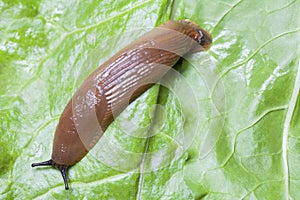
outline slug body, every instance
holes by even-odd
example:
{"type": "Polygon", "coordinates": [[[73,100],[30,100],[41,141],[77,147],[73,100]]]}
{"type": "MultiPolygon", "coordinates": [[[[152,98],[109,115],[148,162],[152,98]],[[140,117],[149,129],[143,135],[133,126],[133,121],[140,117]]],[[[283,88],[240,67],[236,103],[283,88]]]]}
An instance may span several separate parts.
{"type": "Polygon", "coordinates": [[[120,51],[94,71],[82,84],[71,99],[65,108],[61,116],[55,132],[52,154],[52,158],[44,162],[32,164],[32,167],[44,165],[51,165],[56,167],[61,171],[65,184],[65,188],[69,189],[66,176],[67,168],[75,164],[82,159],[97,142],[114,119],[121,112],[135,99],[163,77],[170,68],[184,55],[205,50],[209,48],[212,40],[210,35],[196,24],[188,20],[171,21],[170,20],[142,36],[142,37],[120,51]]]}

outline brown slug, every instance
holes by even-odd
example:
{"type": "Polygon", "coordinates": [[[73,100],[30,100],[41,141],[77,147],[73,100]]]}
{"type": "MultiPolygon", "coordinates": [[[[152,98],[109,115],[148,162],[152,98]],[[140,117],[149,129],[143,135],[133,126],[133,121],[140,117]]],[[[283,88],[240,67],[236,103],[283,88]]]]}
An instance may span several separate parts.
{"type": "Polygon", "coordinates": [[[209,48],[212,41],[210,34],[201,28],[195,23],[189,20],[182,20],[174,21],[170,20],[147,33],[134,42],[120,51],[94,71],[82,84],[68,103],[61,116],[55,132],[51,159],[47,161],[38,163],[33,163],[31,167],[46,165],[54,166],[60,170],[65,184],[65,190],[69,189],[66,174],[67,168],[75,164],[81,160],[97,142],[117,115],[125,109],[127,105],[135,99],[163,77],[170,68],[183,56],[188,54],[205,50],[209,48]]]}

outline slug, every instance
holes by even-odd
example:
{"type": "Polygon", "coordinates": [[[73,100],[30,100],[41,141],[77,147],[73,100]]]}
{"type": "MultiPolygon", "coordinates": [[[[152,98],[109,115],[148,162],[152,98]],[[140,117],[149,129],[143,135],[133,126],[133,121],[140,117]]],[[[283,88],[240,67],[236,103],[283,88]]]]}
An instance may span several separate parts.
{"type": "Polygon", "coordinates": [[[182,56],[193,53],[209,49],[212,41],[210,34],[201,28],[195,23],[186,19],[176,21],[170,20],[150,31],[120,51],[90,74],[75,93],[66,106],[61,116],[55,132],[51,159],[47,161],[32,164],[32,167],[48,165],[53,166],[60,170],[63,178],[66,190],[69,189],[66,172],[67,168],[75,164],[81,160],[97,142],[114,119],[121,112],[135,99],[163,77],[166,73],[182,56]]]}

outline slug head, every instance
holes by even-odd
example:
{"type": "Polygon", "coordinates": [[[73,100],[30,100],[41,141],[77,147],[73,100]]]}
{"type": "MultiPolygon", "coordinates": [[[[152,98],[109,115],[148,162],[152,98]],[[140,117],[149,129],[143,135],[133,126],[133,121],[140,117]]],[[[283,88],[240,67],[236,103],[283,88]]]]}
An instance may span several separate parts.
{"type": "Polygon", "coordinates": [[[53,166],[60,170],[61,173],[64,181],[66,191],[67,190],[69,189],[67,178],[67,175],[66,174],[68,166],[64,165],[59,165],[54,162],[53,161],[51,158],[50,160],[38,163],[34,163],[31,165],[32,167],[41,166],[53,166]]]}

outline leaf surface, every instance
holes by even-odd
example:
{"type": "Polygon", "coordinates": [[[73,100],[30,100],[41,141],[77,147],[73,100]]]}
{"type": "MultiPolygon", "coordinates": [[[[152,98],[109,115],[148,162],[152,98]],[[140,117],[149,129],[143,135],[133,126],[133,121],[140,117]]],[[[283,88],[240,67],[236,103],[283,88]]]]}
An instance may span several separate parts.
{"type": "Polygon", "coordinates": [[[299,68],[300,58],[300,0],[274,1],[269,0],[239,1],[180,0],[174,1],[85,1],[72,0],[66,2],[56,1],[0,0],[0,130],[0,199],[82,199],[86,198],[113,199],[300,199],[300,173],[300,136],[300,102],[299,98],[300,78],[299,68]],[[51,155],[53,135],[61,113],[72,95],[87,76],[103,62],[144,33],[167,20],[188,18],[196,22],[211,33],[214,41],[209,51],[186,57],[175,66],[176,71],[169,72],[161,82],[150,89],[130,105],[111,125],[99,142],[84,159],[68,170],[71,191],[65,191],[60,173],[52,167],[32,169],[31,163],[49,159],[51,155]]]}

